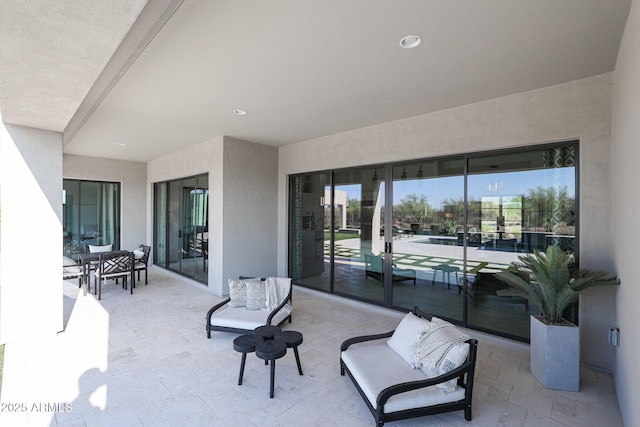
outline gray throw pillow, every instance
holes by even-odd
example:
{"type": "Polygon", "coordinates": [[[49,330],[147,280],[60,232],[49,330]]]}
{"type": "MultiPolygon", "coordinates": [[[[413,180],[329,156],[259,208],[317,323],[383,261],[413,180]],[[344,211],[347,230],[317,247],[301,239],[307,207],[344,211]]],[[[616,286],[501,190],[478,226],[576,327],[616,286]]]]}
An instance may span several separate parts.
{"type": "Polygon", "coordinates": [[[266,307],[266,289],[264,283],[258,280],[247,281],[246,286],[247,295],[246,308],[249,310],[259,310],[266,307]]]}
{"type": "Polygon", "coordinates": [[[246,306],[247,300],[247,295],[246,284],[247,280],[240,280],[228,279],[229,289],[229,294],[230,300],[229,305],[233,307],[242,307],[246,306]]]}

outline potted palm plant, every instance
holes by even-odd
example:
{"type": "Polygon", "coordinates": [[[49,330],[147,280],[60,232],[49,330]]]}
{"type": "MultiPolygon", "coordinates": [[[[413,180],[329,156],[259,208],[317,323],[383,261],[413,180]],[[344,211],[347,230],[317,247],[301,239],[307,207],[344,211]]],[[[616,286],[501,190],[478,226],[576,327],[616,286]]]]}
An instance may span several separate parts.
{"type": "Polygon", "coordinates": [[[577,301],[580,293],[588,288],[597,286],[618,285],[620,280],[604,272],[583,269],[577,270],[571,269],[572,257],[557,246],[550,246],[544,251],[539,251],[518,257],[520,262],[514,263],[511,269],[497,274],[497,278],[508,284],[510,288],[498,291],[499,296],[515,296],[524,298],[540,309],[540,315],[531,315],[530,330],[531,354],[531,371],[541,384],[547,388],[561,390],[578,391],[580,375],[580,353],[579,328],[571,322],[563,318],[563,314],[571,304],[577,301]]]}

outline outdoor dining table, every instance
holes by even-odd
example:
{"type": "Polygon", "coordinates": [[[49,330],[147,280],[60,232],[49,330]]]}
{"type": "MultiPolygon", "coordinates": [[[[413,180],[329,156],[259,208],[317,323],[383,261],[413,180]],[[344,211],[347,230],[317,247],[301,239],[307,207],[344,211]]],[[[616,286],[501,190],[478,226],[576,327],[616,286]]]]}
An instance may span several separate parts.
{"type": "Polygon", "coordinates": [[[126,250],[114,250],[116,251],[96,252],[89,252],[79,253],[78,256],[81,265],[82,273],[81,277],[85,296],[89,290],[90,292],[90,282],[89,273],[91,269],[90,266],[91,262],[95,262],[99,261],[101,255],[127,255],[131,253],[130,251],[126,250]]]}

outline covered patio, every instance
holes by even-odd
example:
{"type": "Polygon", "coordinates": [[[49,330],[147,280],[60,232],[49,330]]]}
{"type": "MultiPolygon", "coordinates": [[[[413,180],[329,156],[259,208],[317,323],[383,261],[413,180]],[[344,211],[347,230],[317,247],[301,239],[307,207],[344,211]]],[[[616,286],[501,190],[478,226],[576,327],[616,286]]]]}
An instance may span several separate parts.
{"type": "MultiPolygon", "coordinates": [[[[374,421],[351,381],[339,375],[339,345],[347,337],[393,330],[402,317],[401,313],[294,286],[293,322],[283,327],[304,333],[300,353],[304,376],[299,377],[293,355],[287,355],[278,362],[274,399],[269,399],[269,371],[259,358],[248,357],[242,387],[236,384],[241,355],[232,349],[233,334],[215,332],[210,340],[205,337],[204,321],[206,310],[221,299],[177,275],[152,266],[148,286],[138,284],[133,296],[114,285],[104,287],[101,301],[78,290],[76,280],[64,281],[65,329],[60,334],[6,344],[2,402],[24,402],[39,409],[22,412],[0,412],[0,425],[61,426],[77,425],[106,426],[161,426],[180,425],[253,426],[335,425],[370,426],[374,421]]],[[[469,331],[480,342],[473,401],[473,421],[465,422],[462,411],[388,424],[402,426],[612,426],[623,426],[612,376],[583,366],[581,391],[577,393],[552,391],[543,388],[530,374],[528,345],[469,331]]]]}

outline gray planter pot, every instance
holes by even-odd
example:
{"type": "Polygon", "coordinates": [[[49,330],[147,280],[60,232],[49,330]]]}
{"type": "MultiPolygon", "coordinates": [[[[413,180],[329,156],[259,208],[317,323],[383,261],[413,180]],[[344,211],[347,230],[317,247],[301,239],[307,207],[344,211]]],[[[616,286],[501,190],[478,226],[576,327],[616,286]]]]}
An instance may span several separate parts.
{"type": "Polygon", "coordinates": [[[579,391],[580,377],[580,339],[579,328],[572,324],[566,326],[545,324],[532,314],[530,318],[530,337],[531,343],[530,356],[531,372],[545,388],[569,391],[579,391]]]}

